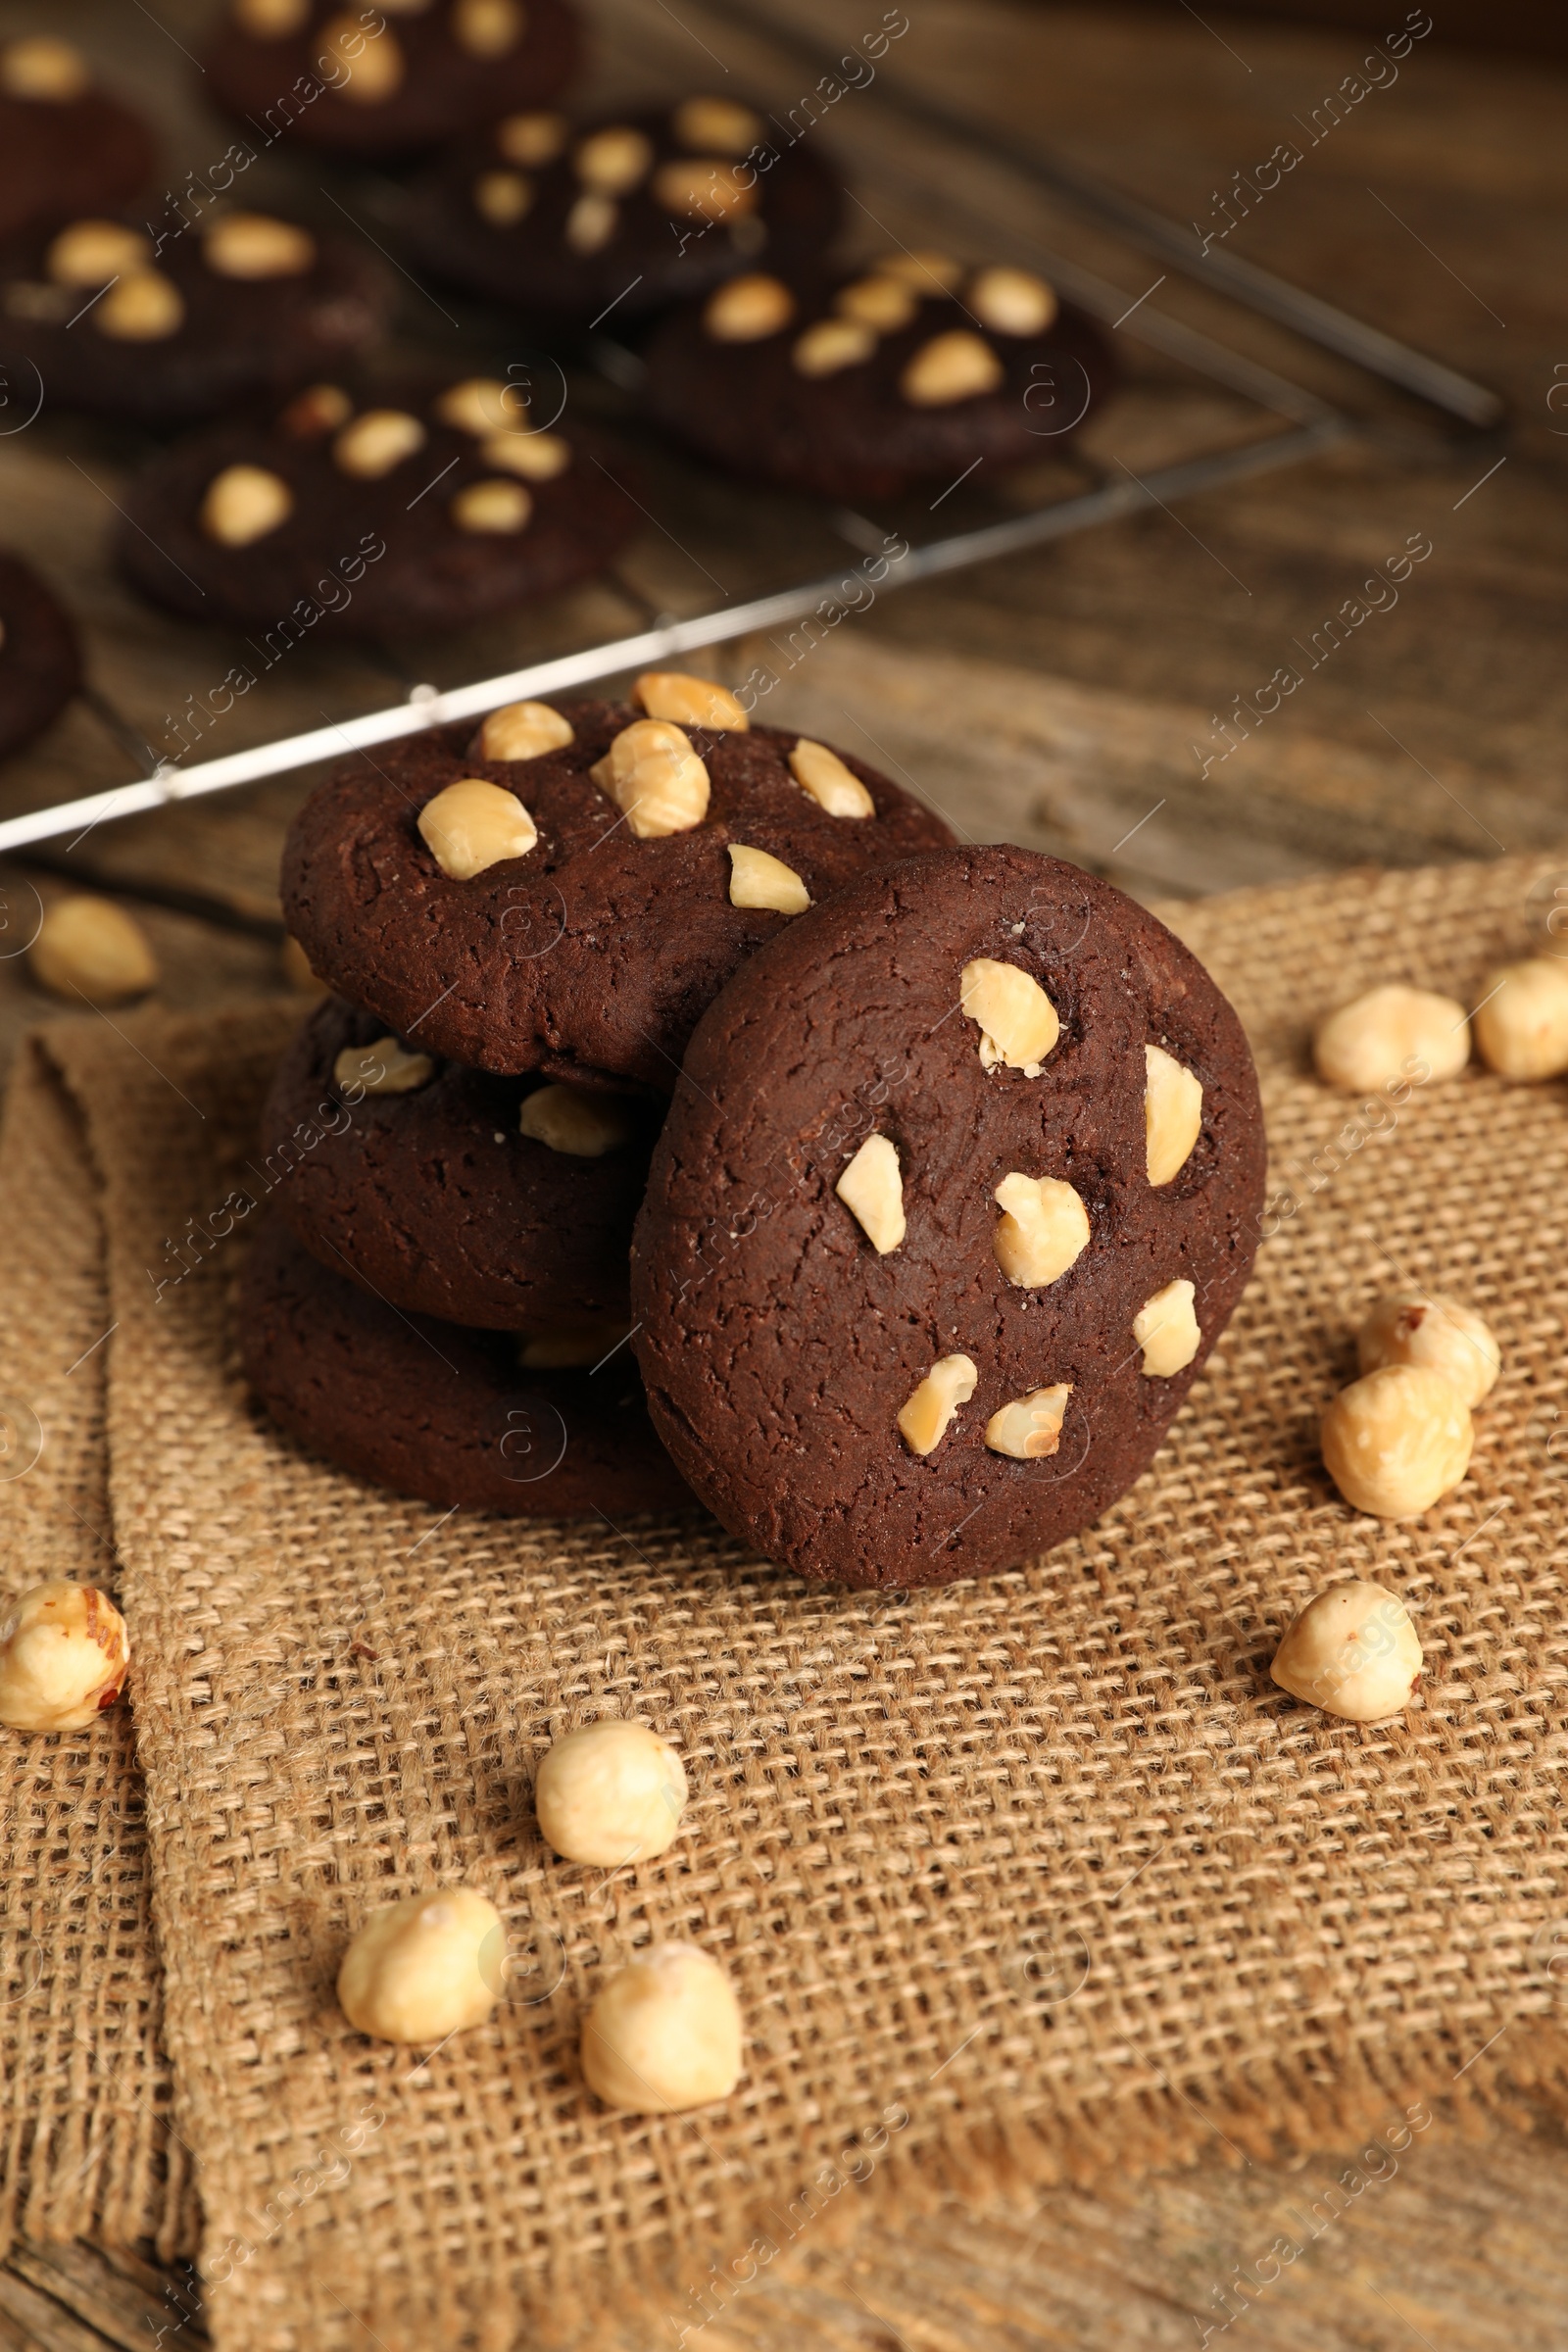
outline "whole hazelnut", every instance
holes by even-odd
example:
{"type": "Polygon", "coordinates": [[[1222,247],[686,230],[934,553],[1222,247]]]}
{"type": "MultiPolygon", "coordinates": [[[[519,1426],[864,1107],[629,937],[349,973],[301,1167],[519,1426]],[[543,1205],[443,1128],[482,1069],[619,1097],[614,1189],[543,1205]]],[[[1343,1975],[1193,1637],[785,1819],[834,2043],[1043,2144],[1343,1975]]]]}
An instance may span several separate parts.
{"type": "Polygon", "coordinates": [[[569,1861],[610,1868],[662,1854],[677,1836],[688,1792],[687,1778],[676,1750],[644,1724],[606,1718],[568,1734],[552,1745],[540,1763],[535,1784],[535,1805],[541,1834],[557,1854],[569,1861]]]}
{"type": "Polygon", "coordinates": [[[114,902],[87,895],[74,895],[53,903],[45,911],[41,927],[27,954],[32,976],[51,993],[99,1004],[116,1004],[146,993],[159,982],[159,966],[150,940],[135,918],[114,902]]]}
{"type": "Polygon", "coordinates": [[[1333,1587],[1314,1597],[1296,1619],[1282,1642],[1271,1668],[1272,1680],[1293,1695],[1350,1722],[1379,1722],[1396,1713],[1406,1705],[1423,1665],[1422,1648],[1402,1600],[1372,1581],[1355,1581],[1333,1587]]]}
{"type": "Polygon", "coordinates": [[[0,1724],[16,1730],[46,1732],[78,1729],[90,1724],[119,1698],[128,1665],[128,1638],[123,1618],[101,1590],[54,1579],[32,1589],[8,1605],[0,1622],[0,1724]]]}
{"type": "Polygon", "coordinates": [[[1516,962],[1491,974],[1487,992],[1474,1016],[1476,1043],[1482,1058],[1491,1069],[1509,1080],[1528,1081],[1555,1077],[1568,1070],[1568,959],[1543,956],[1516,962]]]}
{"type": "Polygon", "coordinates": [[[1500,1368],[1500,1349],[1495,1337],[1481,1315],[1452,1298],[1418,1293],[1395,1293],[1378,1300],[1357,1334],[1358,1366],[1363,1375],[1393,1363],[1423,1367],[1446,1378],[1467,1407],[1475,1408],[1493,1389],[1500,1368]]]}
{"type": "Polygon", "coordinates": [[[1396,1520],[1417,1517],[1463,1481],[1473,1446],[1473,1427],[1467,1404],[1441,1373],[1415,1364],[1394,1361],[1352,1383],[1326,1408],[1321,1425],[1322,1457],[1333,1481],[1352,1507],[1377,1517],[1396,1520]]]}
{"type": "Polygon", "coordinates": [[[403,1899],[375,1911],[355,1936],[341,1961],[336,1995],[347,2021],[359,2031],[381,2040],[414,2045],[433,2044],[488,2019],[501,1988],[502,1922],[493,1904],[474,1890],[458,1886],[403,1899]]]}
{"type": "Polygon", "coordinates": [[[602,1986],[584,2019],[580,2047],[581,2065],[590,2088],[609,2106],[649,2114],[677,2112],[721,2100],[732,2091],[741,2072],[743,2033],[738,2002],[726,1972],[705,1950],[685,1942],[669,1942],[651,1947],[635,1961],[613,1972],[602,1986]]]}
{"type": "Polygon", "coordinates": [[[1464,1006],[1453,999],[1402,984],[1385,984],[1369,991],[1326,1016],[1315,1032],[1313,1050],[1317,1073],[1329,1084],[1356,1093],[1374,1092],[1420,1069],[1423,1083],[1455,1077],[1470,1058],[1470,1025],[1464,1006]]]}

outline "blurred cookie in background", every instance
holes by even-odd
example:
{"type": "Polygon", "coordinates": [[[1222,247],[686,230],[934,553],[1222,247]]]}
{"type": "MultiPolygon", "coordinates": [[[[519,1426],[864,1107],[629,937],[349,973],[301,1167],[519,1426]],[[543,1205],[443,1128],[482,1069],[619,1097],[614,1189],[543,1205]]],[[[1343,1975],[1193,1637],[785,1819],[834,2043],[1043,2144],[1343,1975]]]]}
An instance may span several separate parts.
{"type": "Polygon", "coordinates": [[[647,400],[660,423],[698,452],[742,474],[847,500],[894,496],[912,486],[1018,465],[1058,450],[1107,399],[1116,377],[1104,336],[1089,318],[1061,304],[1046,280],[1010,266],[970,268],[945,255],[900,250],[847,278],[821,299],[770,271],[749,271],[661,325],[648,349],[647,400]]]}
{"type": "Polygon", "coordinates": [[[154,427],[191,422],[221,413],[256,395],[280,393],[343,365],[385,328],[392,305],[390,282],[380,263],[347,236],[321,235],[277,216],[233,210],[177,231],[150,229],[129,217],[79,216],[45,234],[0,277],[0,368],[16,379],[40,378],[44,402],[154,427]]]}
{"type": "Polygon", "coordinates": [[[21,748],[45,729],[75,693],[81,682],[81,656],[74,623],[51,590],[26,563],[0,549],[0,759],[21,748]]]}
{"type": "Polygon", "coordinates": [[[285,135],[297,144],[368,158],[416,153],[479,126],[511,109],[546,104],[564,87],[579,66],[582,44],[579,21],[566,0],[384,0],[365,10],[333,0],[227,0],[202,57],[206,93],[273,139],[285,135]]]}
{"type": "Polygon", "coordinates": [[[423,263],[457,285],[549,321],[583,327],[612,314],[612,331],[753,268],[806,269],[813,265],[837,229],[841,206],[838,183],[814,153],[786,141],[759,111],[727,97],[694,96],[671,107],[581,124],[550,112],[514,112],[452,150],[416,187],[408,215],[409,236],[423,263]]]}
{"type": "Polygon", "coordinates": [[[601,569],[640,526],[639,510],[590,443],[574,431],[534,429],[513,386],[498,378],[466,378],[397,403],[323,381],[299,394],[271,418],[212,428],[162,455],[127,491],[116,554],[124,576],[152,601],[188,618],[233,623],[292,642],[323,623],[331,633],[372,638],[459,628],[601,569]]]}
{"type": "Polygon", "coordinates": [[[138,116],[97,88],[92,68],[75,46],[50,36],[34,34],[0,43],[0,245],[75,213],[118,206],[134,195],[155,175],[158,158],[152,134],[138,116]]]}

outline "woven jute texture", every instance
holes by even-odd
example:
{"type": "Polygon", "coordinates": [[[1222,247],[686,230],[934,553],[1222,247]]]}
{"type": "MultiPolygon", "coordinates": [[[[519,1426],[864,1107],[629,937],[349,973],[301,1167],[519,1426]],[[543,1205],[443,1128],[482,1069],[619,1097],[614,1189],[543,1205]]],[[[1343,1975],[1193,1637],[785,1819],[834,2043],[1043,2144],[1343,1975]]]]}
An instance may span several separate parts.
{"type": "MultiPolygon", "coordinates": [[[[196,2221],[183,2202],[189,2170],[169,2127],[172,2079],[160,2042],[161,1984],[154,1957],[142,1796],[127,1707],[84,1731],[42,1738],[0,1733],[0,1843],[5,1879],[0,1915],[0,2248],[20,2231],[34,2239],[90,2236],[101,2242],[151,2240],[164,2255],[196,2250],[196,2221]]],[[[10,1596],[53,1576],[119,1588],[109,1510],[104,1405],[110,1317],[97,1192],[77,1113],[50,1062],[45,1040],[26,1044],[11,1081],[0,1138],[0,1230],[6,1241],[6,1303],[0,1322],[0,1590],[10,1596]]]]}
{"type": "Polygon", "coordinates": [[[367,1490],[276,1438],[249,1412],[236,1369],[233,1287],[265,1172],[245,1167],[279,1015],[76,1032],[58,1047],[105,1174],[112,1299],[110,1456],[180,2132],[199,2160],[209,2322],[223,2352],[523,2344],[573,2326],[605,2290],[638,2313],[638,2342],[686,2342],[781,2246],[883,2194],[993,2196],[1034,2180],[1174,2160],[1220,2143],[1260,2152],[1393,2129],[1412,2101],[1568,2098],[1560,1961],[1568,1927],[1568,1831],[1558,1809],[1567,1683],[1568,1087],[1507,1087],[1482,1072],[1367,1105],[1329,1095],[1305,1067],[1310,1016],[1375,979],[1411,976],[1475,1000],[1486,964],[1536,940],[1550,868],[1515,861],[1251,894],[1176,917],[1252,1026],[1277,1161],[1255,1284],[1154,1467],[1086,1537],[996,1580],[908,1595],[811,1592],[742,1552],[701,1515],[620,1526],[472,1521],[367,1490]],[[1464,1487],[1411,1525],[1357,1518],[1332,1494],[1316,1458],[1315,1410],[1351,1372],[1350,1327],[1373,1294],[1398,1280],[1458,1292],[1494,1321],[1506,1361],[1464,1487]],[[751,2034],[746,2079],[723,2107],[661,2121],[605,2114],[582,2087],[576,2023],[602,1969],[651,1936],[695,1937],[734,1969],[751,2034]],[[386,1898],[460,1880],[496,1900],[513,1939],[507,1993],[491,2024],[427,2054],[370,2044],[347,2029],[331,1990],[351,1930],[386,1898]],[[553,1860],[531,1822],[529,1779],[551,1739],[605,1710],[639,1714],[679,1741],[695,1790],[683,1838],[663,1860],[607,1876],[553,1860]],[[1285,1697],[1265,1671],[1279,1634],[1310,1592],[1345,1576],[1376,1576],[1406,1597],[1427,1650],[1419,1701],[1386,1726],[1346,1726],[1285,1697]]]}

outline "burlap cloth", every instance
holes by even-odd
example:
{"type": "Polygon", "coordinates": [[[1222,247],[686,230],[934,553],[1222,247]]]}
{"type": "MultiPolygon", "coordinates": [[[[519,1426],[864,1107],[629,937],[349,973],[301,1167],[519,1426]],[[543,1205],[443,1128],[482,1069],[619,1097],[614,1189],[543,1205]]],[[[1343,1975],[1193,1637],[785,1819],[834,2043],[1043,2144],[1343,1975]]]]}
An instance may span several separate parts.
{"type": "Polygon", "coordinates": [[[1085,1538],[997,1580],[909,1596],[814,1592],[745,1555],[707,1519],[540,1527],[450,1516],[357,1486],[279,1440],[250,1414],[237,1374],[232,1310],[255,1112],[283,1032],[279,1012],[74,1029],[55,1043],[102,1172],[110,1249],[112,1481],[180,2137],[193,2149],[205,2220],[206,2318],[223,2351],[518,2344],[576,2326],[608,2290],[652,2343],[684,2340],[803,2230],[827,2232],[875,2195],[992,2197],[1031,2181],[1235,2149],[1306,2148],[1391,2128],[1413,2100],[1499,2104],[1513,2083],[1568,2105],[1568,2039],[1551,1963],[1568,1947],[1568,1838],[1558,1806],[1567,1667],[1568,1087],[1506,1087],[1482,1072],[1367,1108],[1329,1094],[1305,1070],[1311,1015],[1375,979],[1409,976],[1474,1000],[1486,964],[1537,943],[1548,864],[1517,860],[1253,893],[1173,912],[1248,1020],[1259,1055],[1277,1172],[1256,1281],[1153,1470],[1085,1538]],[[1411,1526],[1356,1518],[1333,1495],[1316,1458],[1315,1410],[1352,1369],[1349,1328],[1375,1290],[1408,1279],[1465,1296],[1496,1325],[1505,1362],[1464,1488],[1411,1526]],[[576,2019],[600,1969],[652,1935],[696,1936],[735,1969],[751,2033],[748,2076],[724,2107],[664,2121],[603,2114],[577,2078],[576,2019]],[[494,2022],[425,2057],[365,2042],[339,2017],[330,1988],[347,1935],[376,1902],[460,1878],[495,1898],[514,1937],[514,1973],[494,2022]],[[679,1740],[695,1789],[685,1837],[662,1862],[605,1877],[550,1858],[529,1813],[531,1767],[552,1737],[602,1710],[637,1711],[679,1740]],[[1265,1673],[1279,1632],[1313,1590],[1344,1576],[1377,1576],[1406,1596],[1427,1651],[1420,1702],[1389,1726],[1346,1726],[1285,1698],[1265,1673]]]}

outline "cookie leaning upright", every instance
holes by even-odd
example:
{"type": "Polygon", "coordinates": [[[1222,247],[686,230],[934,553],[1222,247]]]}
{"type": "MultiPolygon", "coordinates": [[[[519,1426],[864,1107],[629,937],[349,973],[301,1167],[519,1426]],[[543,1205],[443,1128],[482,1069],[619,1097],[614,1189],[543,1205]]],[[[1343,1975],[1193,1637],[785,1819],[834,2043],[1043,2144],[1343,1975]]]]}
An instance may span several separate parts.
{"type": "Polygon", "coordinates": [[[952,842],[947,825],[870,766],[788,731],[756,726],[726,689],[678,673],[652,673],[637,682],[640,708],[602,702],[511,705],[474,732],[451,727],[345,764],[312,795],[290,828],[281,871],[285,918],[316,972],[419,1049],[497,1073],[606,1074],[670,1092],[694,1024],[739,965],[810,904],[825,900],[869,868],[952,842]]]}
{"type": "Polygon", "coordinates": [[[804,1576],[850,1585],[930,1585],[1013,1564],[1083,1528],[1145,1470],[1244,1289],[1257,1242],[1265,1148],[1255,1075],[1238,1017],[1191,954],[1153,917],[1109,885],[1059,861],[1005,846],[955,849],[867,877],[751,959],[693,1036],[633,1241],[633,1315],[654,1423],[692,1487],[733,1533],[804,1576]]]}

